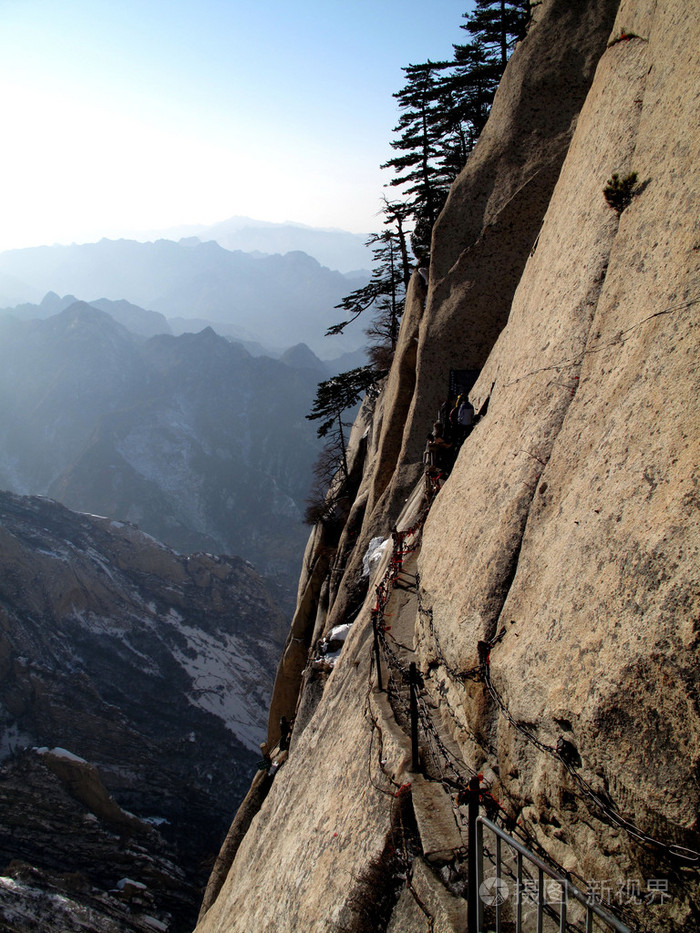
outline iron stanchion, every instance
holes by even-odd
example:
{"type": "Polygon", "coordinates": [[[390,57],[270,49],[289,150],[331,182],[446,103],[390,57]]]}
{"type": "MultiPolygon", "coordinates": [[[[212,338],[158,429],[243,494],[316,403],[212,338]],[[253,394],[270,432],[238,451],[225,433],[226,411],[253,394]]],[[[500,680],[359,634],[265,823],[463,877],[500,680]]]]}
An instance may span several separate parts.
{"type": "Polygon", "coordinates": [[[373,618],[373,630],[374,646],[377,677],[377,685],[379,690],[383,692],[383,687],[381,665],[381,656],[378,632],[378,624],[377,613],[373,611],[372,620],[373,618]]]}
{"type": "Polygon", "coordinates": [[[477,888],[478,875],[477,868],[477,819],[479,815],[480,781],[478,777],[472,777],[468,786],[469,793],[468,800],[468,919],[467,929],[468,933],[479,933],[479,919],[478,900],[479,894],[477,888]]]}
{"type": "Polygon", "coordinates": [[[410,697],[411,740],[412,756],[412,771],[416,773],[419,769],[418,728],[418,714],[417,699],[418,677],[416,663],[411,661],[409,671],[410,697]]]}

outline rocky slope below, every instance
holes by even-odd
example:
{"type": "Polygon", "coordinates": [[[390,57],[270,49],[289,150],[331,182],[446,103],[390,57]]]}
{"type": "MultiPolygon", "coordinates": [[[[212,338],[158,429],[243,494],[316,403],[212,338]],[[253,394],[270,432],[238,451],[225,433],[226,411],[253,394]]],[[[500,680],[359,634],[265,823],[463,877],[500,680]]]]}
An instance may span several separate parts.
{"type": "Polygon", "coordinates": [[[109,892],[125,875],[147,888],[146,902],[175,929],[188,929],[206,872],[206,860],[212,858],[225,833],[225,813],[241,799],[255,766],[283,623],[258,577],[243,560],[200,554],[183,557],[126,523],[71,512],[53,501],[0,494],[0,742],[4,761],[0,773],[0,868],[22,862],[41,873],[80,874],[87,891],[109,892]],[[43,756],[22,751],[33,746],[46,749],[43,756]]]}
{"type": "Polygon", "coordinates": [[[23,752],[4,762],[0,774],[0,836],[3,862],[0,880],[0,922],[5,933],[38,933],[42,931],[69,930],[84,933],[140,933],[189,930],[192,907],[198,895],[198,876],[173,859],[173,846],[158,830],[158,820],[140,820],[120,808],[105,789],[95,768],[63,749],[43,749],[23,752]]]}
{"type": "MultiPolygon", "coordinates": [[[[249,798],[245,834],[223,852],[196,931],[460,931],[465,929],[467,786],[476,777],[486,813],[620,919],[621,929],[691,931],[698,927],[700,705],[697,690],[699,528],[696,464],[700,443],[698,360],[700,135],[699,10],[678,1],[546,0],[536,8],[535,23],[509,63],[484,133],[452,191],[434,232],[429,287],[412,282],[394,365],[376,405],[360,412],[351,443],[357,494],[344,527],[315,529],[305,555],[297,611],[278,672],[269,722],[269,741],[278,740],[280,715],[297,717],[290,752],[263,800],[249,798]],[[451,369],[478,376],[469,394],[480,417],[447,479],[424,478],[424,439],[448,390],[451,369]],[[627,206],[615,212],[602,193],[612,175],[636,177],[627,206]],[[419,762],[412,762],[408,728],[409,677],[418,682],[419,762]],[[338,660],[326,658],[324,639],[351,623],[338,660]],[[387,542],[377,564],[364,560],[379,541],[387,542]]],[[[511,884],[508,920],[518,897],[532,922],[533,902],[511,884]]],[[[585,923],[572,902],[569,921],[585,923]]]]}

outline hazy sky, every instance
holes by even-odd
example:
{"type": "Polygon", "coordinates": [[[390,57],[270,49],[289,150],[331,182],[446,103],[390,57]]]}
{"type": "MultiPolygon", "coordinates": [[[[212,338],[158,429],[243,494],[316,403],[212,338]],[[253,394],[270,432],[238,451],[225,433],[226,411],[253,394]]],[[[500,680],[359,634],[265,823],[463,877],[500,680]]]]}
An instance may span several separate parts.
{"type": "Polygon", "coordinates": [[[207,0],[0,0],[0,183],[2,187],[0,249],[57,242],[82,242],[191,223],[212,223],[237,214],[278,222],[287,220],[364,232],[376,229],[382,191],[392,172],[378,168],[392,153],[389,143],[399,113],[391,93],[402,88],[404,64],[451,56],[452,43],[468,39],[460,26],[472,0],[207,0]]]}

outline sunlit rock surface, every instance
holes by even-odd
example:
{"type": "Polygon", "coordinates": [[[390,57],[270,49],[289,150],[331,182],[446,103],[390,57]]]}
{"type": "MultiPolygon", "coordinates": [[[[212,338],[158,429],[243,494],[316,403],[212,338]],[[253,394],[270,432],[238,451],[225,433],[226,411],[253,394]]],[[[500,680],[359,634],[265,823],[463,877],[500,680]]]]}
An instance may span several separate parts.
{"type": "Polygon", "coordinates": [[[293,670],[279,669],[269,738],[277,740],[279,714],[298,716],[289,754],[237,851],[219,893],[207,903],[197,933],[256,931],[464,930],[465,860],[446,829],[444,853],[435,835],[436,791],[415,790],[402,698],[379,692],[371,664],[376,586],[388,570],[389,553],[368,579],[361,571],[371,539],[411,530],[412,551],[381,618],[401,664],[414,659],[422,676],[421,696],[435,736],[421,748],[421,769],[453,800],[455,825],[464,830],[466,811],[458,788],[477,772],[491,795],[488,806],[585,889],[590,882],[628,895],[606,903],[634,930],[690,931],[697,928],[697,873],[686,857],[699,849],[697,780],[700,722],[697,703],[698,509],[696,466],[700,438],[697,317],[700,292],[699,174],[700,10],[681,3],[544,0],[529,34],[512,56],[482,138],[453,189],[434,233],[428,295],[413,281],[394,369],[374,407],[364,406],[351,446],[364,471],[343,529],[315,529],[306,552],[300,595],[293,670]],[[425,507],[422,449],[447,387],[450,368],[481,370],[470,397],[481,417],[419,531],[425,507]],[[618,216],[602,195],[609,177],[638,173],[631,204],[618,216]],[[353,625],[335,666],[324,663],[319,638],[344,621],[353,625]]]}

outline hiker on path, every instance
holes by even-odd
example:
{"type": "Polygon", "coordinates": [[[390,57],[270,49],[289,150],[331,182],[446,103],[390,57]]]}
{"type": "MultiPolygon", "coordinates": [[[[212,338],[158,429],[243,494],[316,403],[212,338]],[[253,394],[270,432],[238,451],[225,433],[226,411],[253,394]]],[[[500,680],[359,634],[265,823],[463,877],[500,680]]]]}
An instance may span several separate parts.
{"type": "Polygon", "coordinates": [[[429,437],[427,447],[428,454],[431,455],[432,465],[442,470],[448,471],[451,468],[453,444],[444,439],[443,432],[443,425],[438,421],[434,423],[432,433],[429,437]]]}
{"type": "Polygon", "coordinates": [[[289,749],[291,730],[292,732],[292,725],[286,717],[287,716],[282,716],[280,722],[280,740],[279,745],[280,751],[289,749]]]}
{"type": "Polygon", "coordinates": [[[475,411],[473,406],[465,393],[461,398],[457,413],[459,445],[461,445],[473,430],[475,411]]]}

